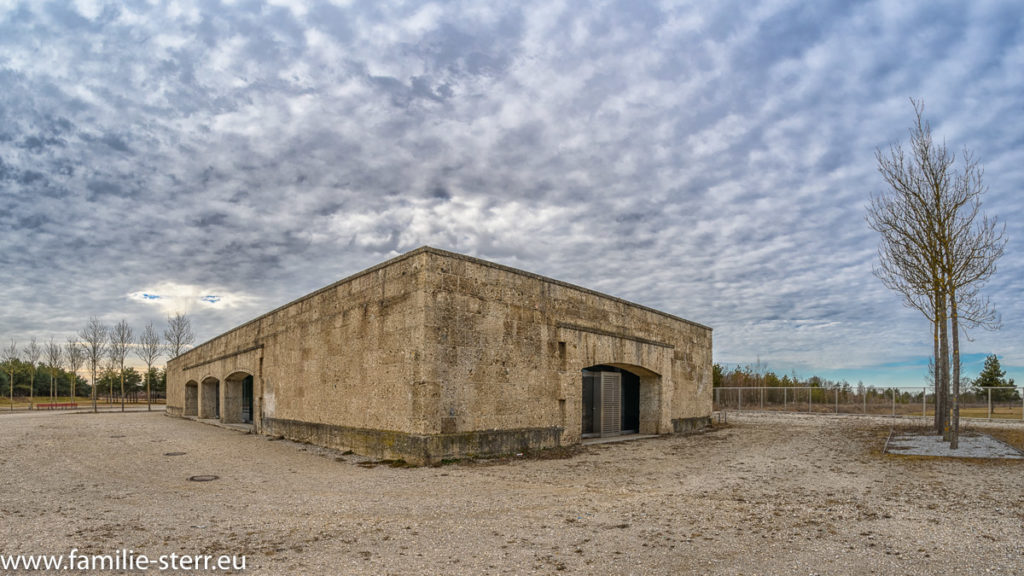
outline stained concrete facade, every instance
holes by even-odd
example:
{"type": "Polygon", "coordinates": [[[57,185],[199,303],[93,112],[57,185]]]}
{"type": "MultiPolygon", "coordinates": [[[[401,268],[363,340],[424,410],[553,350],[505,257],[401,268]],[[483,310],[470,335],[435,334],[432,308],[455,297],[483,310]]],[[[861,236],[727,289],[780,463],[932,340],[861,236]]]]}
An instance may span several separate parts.
{"type": "Polygon", "coordinates": [[[415,463],[580,443],[582,436],[583,369],[599,365],[628,371],[639,377],[639,434],[672,434],[698,428],[709,422],[712,408],[711,352],[713,331],[708,327],[580,287],[467,256],[423,247],[340,281],[249,322],[188,351],[168,363],[167,413],[171,415],[252,423],[255,432],[344,449],[379,458],[399,458],[415,463]]]}

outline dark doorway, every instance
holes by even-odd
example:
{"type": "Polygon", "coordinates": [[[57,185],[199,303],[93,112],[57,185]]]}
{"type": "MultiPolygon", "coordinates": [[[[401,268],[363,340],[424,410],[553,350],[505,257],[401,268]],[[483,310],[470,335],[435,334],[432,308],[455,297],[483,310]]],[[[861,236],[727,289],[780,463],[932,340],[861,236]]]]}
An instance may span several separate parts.
{"type": "Polygon", "coordinates": [[[249,375],[242,382],[242,401],[241,418],[243,423],[253,423],[253,376],[249,375]]]}
{"type": "Polygon", "coordinates": [[[622,400],[622,408],[621,423],[622,433],[636,433],[639,431],[640,419],[640,381],[639,376],[630,372],[624,370],[621,372],[622,400]]]}
{"type": "Polygon", "coordinates": [[[581,432],[583,437],[608,436],[637,433],[640,427],[640,379],[638,375],[620,368],[606,365],[598,365],[583,370],[583,375],[581,432]]]}
{"type": "Polygon", "coordinates": [[[587,370],[583,370],[582,408],[582,433],[584,437],[598,435],[595,429],[595,390],[596,374],[587,370]]]}

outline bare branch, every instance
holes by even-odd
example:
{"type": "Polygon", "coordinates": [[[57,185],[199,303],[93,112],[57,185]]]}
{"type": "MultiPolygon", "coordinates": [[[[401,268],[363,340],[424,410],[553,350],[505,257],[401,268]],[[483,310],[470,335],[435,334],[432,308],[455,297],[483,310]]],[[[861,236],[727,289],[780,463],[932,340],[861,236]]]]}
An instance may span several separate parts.
{"type": "Polygon", "coordinates": [[[121,406],[123,412],[125,408],[124,373],[125,360],[129,349],[134,342],[132,329],[128,325],[127,321],[122,319],[111,330],[109,336],[109,358],[114,367],[119,368],[121,389],[121,406]]]}
{"type": "Polygon", "coordinates": [[[168,317],[168,326],[164,332],[168,356],[173,359],[186,351],[195,342],[195,337],[191,327],[191,322],[184,314],[176,313],[174,317],[168,317]]]}
{"type": "Polygon", "coordinates": [[[86,358],[91,369],[92,379],[92,391],[91,393],[94,413],[97,409],[96,403],[97,397],[97,372],[100,367],[100,364],[106,353],[107,341],[107,329],[96,317],[91,317],[86,327],[80,331],[79,336],[83,342],[86,358]]]}
{"type": "Polygon", "coordinates": [[[135,352],[138,357],[146,363],[147,409],[151,410],[151,398],[150,375],[153,363],[160,354],[161,350],[161,340],[151,322],[149,322],[138,340],[138,345],[135,352]]]}

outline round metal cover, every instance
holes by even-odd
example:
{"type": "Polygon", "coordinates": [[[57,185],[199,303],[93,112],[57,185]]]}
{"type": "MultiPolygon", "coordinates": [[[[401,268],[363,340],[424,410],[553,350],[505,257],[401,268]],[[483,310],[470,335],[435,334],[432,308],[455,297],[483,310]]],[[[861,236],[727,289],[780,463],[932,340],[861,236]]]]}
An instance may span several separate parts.
{"type": "Polygon", "coordinates": [[[198,482],[206,482],[215,480],[219,479],[219,476],[213,475],[196,475],[188,478],[189,481],[198,482]]]}
{"type": "Polygon", "coordinates": [[[181,456],[187,454],[184,452],[168,452],[163,454],[166,456],[181,456]]]}

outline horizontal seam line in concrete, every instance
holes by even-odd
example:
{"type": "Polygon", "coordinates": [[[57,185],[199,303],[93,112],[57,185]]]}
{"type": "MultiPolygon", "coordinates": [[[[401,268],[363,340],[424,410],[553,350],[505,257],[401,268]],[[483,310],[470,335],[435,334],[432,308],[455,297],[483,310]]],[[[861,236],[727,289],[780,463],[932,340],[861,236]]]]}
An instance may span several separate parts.
{"type": "Polygon", "coordinates": [[[656,341],[632,336],[622,333],[593,328],[564,322],[557,322],[556,325],[559,328],[579,331],[634,341],[644,344],[673,349],[676,347],[671,344],[656,341]]]}
{"type": "Polygon", "coordinates": [[[264,348],[264,344],[259,344],[245,349],[230,353],[225,354],[209,359],[190,365],[183,367],[182,371],[191,369],[243,354],[264,348]]]}

